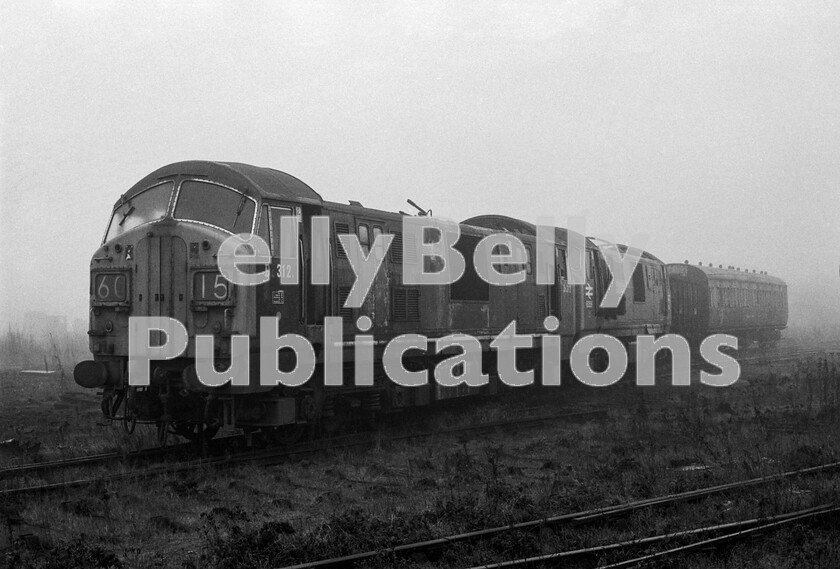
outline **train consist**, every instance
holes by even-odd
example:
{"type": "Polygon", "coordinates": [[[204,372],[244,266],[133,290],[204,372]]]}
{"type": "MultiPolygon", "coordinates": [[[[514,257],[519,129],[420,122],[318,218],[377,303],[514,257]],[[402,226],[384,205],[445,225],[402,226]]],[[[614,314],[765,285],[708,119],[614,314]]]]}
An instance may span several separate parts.
{"type": "MultiPolygon", "coordinates": [[[[405,370],[428,370],[452,354],[435,351],[435,340],[456,332],[469,335],[481,343],[483,371],[493,377],[498,363],[491,341],[513,321],[517,334],[531,337],[530,347],[516,351],[517,369],[538,369],[546,331],[559,337],[561,358],[566,360],[576,340],[595,333],[608,334],[630,347],[638,335],[682,334],[697,344],[709,333],[726,332],[748,341],[771,342],[787,322],[786,286],[781,280],[762,274],[683,264],[669,266],[645,251],[630,279],[622,300],[616,308],[599,307],[612,278],[602,251],[593,239],[585,240],[582,284],[571,285],[568,232],[556,229],[550,285],[537,278],[535,262],[537,230],[531,223],[498,215],[478,216],[462,222],[456,248],[467,260],[463,277],[449,285],[408,285],[402,276],[416,248],[403,245],[403,214],[329,202],[297,178],[276,170],[235,163],[189,161],[162,167],[133,186],[115,204],[103,241],[91,260],[89,337],[93,359],[78,364],[73,375],[79,385],[103,390],[102,411],[132,430],[137,421],[156,424],[162,441],[170,431],[189,438],[210,437],[223,425],[263,431],[272,438],[293,439],[309,424],[333,431],[349,420],[472,394],[491,394],[505,387],[495,380],[479,387],[429,384],[408,388],[389,380],[381,360],[388,341],[405,334],[422,335],[430,340],[426,349],[412,349],[400,356],[405,370]],[[312,344],[316,360],[310,381],[294,387],[261,385],[259,378],[260,317],[277,317],[277,335],[298,334],[312,344]],[[271,267],[281,267],[281,251],[296,251],[298,284],[288,284],[275,275],[257,286],[234,285],[219,272],[219,247],[232,234],[260,235],[270,248],[271,267]],[[181,356],[151,362],[149,385],[129,383],[129,321],[131,317],[170,317],[183,324],[188,340],[181,356]],[[329,317],[341,317],[344,338],[356,338],[361,330],[372,337],[373,381],[354,382],[356,341],[343,341],[343,385],[324,385],[325,320],[329,317]],[[524,273],[524,281],[512,286],[494,286],[479,277],[471,259],[481,239],[500,232],[515,235],[525,247],[524,262],[507,264],[499,272],[524,273]],[[212,334],[215,369],[229,368],[235,337],[251,337],[249,384],[209,387],[197,379],[195,336],[212,334]],[[360,308],[346,307],[356,276],[339,235],[356,235],[363,254],[370,255],[379,235],[393,235],[391,245],[360,308]],[[328,251],[313,250],[314,215],[329,218],[328,251]],[[314,284],[309,277],[327,256],[328,284],[314,284]],[[297,236],[290,237],[282,218],[296,217],[297,236]]],[[[274,360],[280,370],[296,368],[295,354],[281,349],[274,360]]],[[[152,342],[165,343],[162,333],[152,331],[152,342]]]]}

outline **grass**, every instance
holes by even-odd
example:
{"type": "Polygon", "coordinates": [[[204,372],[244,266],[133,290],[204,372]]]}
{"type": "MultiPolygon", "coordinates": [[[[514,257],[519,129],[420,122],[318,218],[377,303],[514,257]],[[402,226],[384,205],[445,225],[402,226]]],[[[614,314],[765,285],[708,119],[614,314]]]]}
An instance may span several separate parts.
{"type": "Polygon", "coordinates": [[[8,326],[0,338],[0,370],[19,369],[58,370],[68,376],[72,375],[72,369],[77,362],[90,357],[87,336],[66,331],[49,331],[37,333],[24,329],[8,326]]]}
{"type": "MultiPolygon", "coordinates": [[[[76,567],[269,567],[361,551],[697,488],[837,460],[836,440],[840,430],[838,387],[840,360],[832,359],[745,366],[742,379],[731,388],[616,387],[605,389],[560,389],[552,405],[570,411],[607,403],[611,409],[607,419],[586,423],[560,422],[539,427],[388,442],[386,437],[419,425],[447,427],[501,419],[516,412],[501,402],[446,409],[421,419],[400,419],[383,425],[381,442],[369,450],[334,450],[270,468],[244,466],[224,471],[196,472],[33,497],[0,507],[0,534],[35,533],[40,537],[40,548],[18,542],[11,551],[16,567],[76,567]],[[2,527],[17,516],[22,526],[2,527]]],[[[676,508],[646,511],[609,525],[513,534],[476,545],[459,545],[437,560],[397,560],[386,557],[372,561],[370,567],[413,566],[463,567],[523,555],[585,547],[616,540],[777,513],[837,499],[838,479],[830,475],[786,482],[676,508]]],[[[790,567],[840,564],[835,529],[819,524],[788,528],[714,556],[690,557],[678,563],[687,567],[790,567]]],[[[102,449],[128,444],[120,428],[95,427],[92,413],[32,404],[33,409],[0,427],[41,441],[41,453],[102,449]]]]}

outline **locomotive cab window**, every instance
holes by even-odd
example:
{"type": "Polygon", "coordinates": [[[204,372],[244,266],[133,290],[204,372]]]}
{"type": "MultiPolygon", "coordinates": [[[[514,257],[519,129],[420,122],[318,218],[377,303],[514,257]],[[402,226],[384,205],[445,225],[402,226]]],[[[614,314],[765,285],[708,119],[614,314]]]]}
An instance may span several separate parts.
{"type": "MultiPolygon", "coordinates": [[[[517,271],[518,267],[515,265],[507,263],[493,263],[493,268],[501,274],[511,274],[517,271]]],[[[502,255],[507,256],[511,255],[509,247],[505,244],[498,244],[492,248],[492,255],[502,255]]]]}
{"type": "Polygon", "coordinates": [[[525,245],[526,257],[526,274],[531,275],[533,270],[531,247],[530,245],[525,245]]]}
{"type": "Polygon", "coordinates": [[[645,302],[646,297],[645,280],[645,274],[644,267],[641,262],[637,264],[632,276],[633,286],[633,296],[635,302],[645,302]]]}
{"type": "Polygon", "coordinates": [[[566,250],[557,248],[557,261],[560,271],[560,275],[563,279],[567,278],[567,267],[566,250]]]}
{"type": "Polygon", "coordinates": [[[380,226],[374,225],[372,229],[372,246],[377,247],[381,250],[381,241],[379,246],[377,243],[377,238],[384,232],[380,226]]]}
{"type": "Polygon", "coordinates": [[[211,225],[233,233],[251,233],[253,225],[256,204],[254,200],[235,190],[203,181],[187,180],[181,184],[174,212],[174,217],[179,220],[192,221],[211,225]]]}
{"type": "Polygon", "coordinates": [[[271,244],[270,229],[269,211],[268,206],[263,205],[261,209],[261,212],[259,224],[258,234],[265,242],[270,247],[271,244]]]}
{"type": "Polygon", "coordinates": [[[370,244],[371,244],[369,228],[367,224],[358,224],[358,236],[360,245],[364,255],[368,255],[370,250],[370,244]]]}
{"type": "Polygon", "coordinates": [[[489,283],[480,278],[475,269],[473,260],[475,249],[480,239],[479,237],[462,234],[458,241],[455,243],[454,248],[462,254],[465,260],[465,269],[464,273],[460,279],[450,285],[450,299],[456,301],[477,301],[488,302],[490,297],[489,283]]]}
{"type": "Polygon", "coordinates": [[[147,189],[124,201],[116,207],[110,220],[104,241],[109,241],[129,230],[143,224],[161,219],[165,216],[168,209],[173,187],[173,182],[166,182],[147,189]]]}
{"type": "Polygon", "coordinates": [[[292,216],[292,208],[272,206],[271,209],[271,244],[272,256],[279,257],[281,254],[280,243],[281,245],[281,218],[284,216],[292,216]]]}
{"type": "Polygon", "coordinates": [[[590,249],[586,251],[587,255],[586,276],[587,280],[594,280],[596,273],[596,267],[595,252],[590,249]]]}

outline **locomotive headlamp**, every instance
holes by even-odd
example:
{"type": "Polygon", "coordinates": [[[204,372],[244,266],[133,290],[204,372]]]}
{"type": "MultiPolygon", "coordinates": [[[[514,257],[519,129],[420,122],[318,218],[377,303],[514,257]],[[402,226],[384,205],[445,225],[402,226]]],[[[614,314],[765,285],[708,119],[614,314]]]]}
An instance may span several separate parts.
{"type": "Polygon", "coordinates": [[[118,243],[114,245],[114,251],[117,253],[121,253],[122,249],[122,245],[121,245],[118,243]]]}

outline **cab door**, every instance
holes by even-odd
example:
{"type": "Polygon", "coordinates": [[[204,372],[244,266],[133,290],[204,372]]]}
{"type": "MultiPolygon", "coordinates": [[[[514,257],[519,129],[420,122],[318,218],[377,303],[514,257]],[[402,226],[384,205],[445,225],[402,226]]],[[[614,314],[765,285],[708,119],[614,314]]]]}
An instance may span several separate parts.
{"type": "Polygon", "coordinates": [[[585,284],[580,287],[582,296],[581,300],[582,316],[581,320],[582,328],[589,330],[596,328],[597,324],[596,319],[596,314],[600,297],[599,293],[600,289],[598,283],[598,267],[596,250],[591,248],[587,248],[585,254],[585,284]]]}
{"type": "Polygon", "coordinates": [[[303,229],[302,224],[298,223],[298,231],[293,242],[286,242],[281,230],[281,219],[298,216],[299,209],[291,205],[277,204],[269,204],[271,264],[269,286],[269,301],[271,308],[268,312],[280,317],[280,330],[284,332],[295,331],[302,327],[306,312],[304,287],[306,275],[303,270],[303,256],[302,245],[303,229]],[[292,278],[296,271],[298,284],[284,284],[280,278],[292,278]]]}

